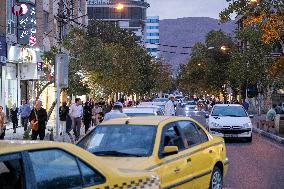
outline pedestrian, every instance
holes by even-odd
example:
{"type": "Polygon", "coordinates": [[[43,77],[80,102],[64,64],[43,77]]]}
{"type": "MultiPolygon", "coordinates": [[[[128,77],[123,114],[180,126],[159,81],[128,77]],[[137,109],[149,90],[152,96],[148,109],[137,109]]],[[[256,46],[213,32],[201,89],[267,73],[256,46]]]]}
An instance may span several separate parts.
{"type": "Polygon", "coordinates": [[[104,121],[118,118],[124,118],[128,117],[127,115],[123,113],[123,104],[121,102],[118,102],[114,103],[113,109],[108,113],[106,113],[104,117],[104,121]]]}
{"type": "Polygon", "coordinates": [[[277,105],[275,104],[273,104],[271,109],[267,112],[266,117],[266,121],[271,121],[272,122],[273,121],[274,123],[276,116],[276,110],[275,110],[277,105]]]}
{"type": "Polygon", "coordinates": [[[21,120],[21,124],[23,128],[24,126],[24,131],[28,130],[27,129],[29,118],[31,111],[30,105],[26,103],[26,100],[22,100],[22,104],[19,109],[19,113],[21,120]]]}
{"type": "Polygon", "coordinates": [[[249,102],[248,104],[247,99],[244,99],[243,102],[243,104],[242,104],[245,110],[248,111],[249,109],[249,102]]]}
{"type": "Polygon", "coordinates": [[[16,129],[18,126],[18,109],[16,105],[17,104],[13,104],[12,108],[10,110],[10,116],[13,126],[13,127],[14,132],[12,133],[16,133],[16,129]]]}
{"type": "Polygon", "coordinates": [[[171,96],[170,94],[168,102],[165,104],[165,115],[168,116],[174,116],[176,115],[175,104],[175,98],[172,94],[171,96]]]}
{"type": "Polygon", "coordinates": [[[80,135],[80,131],[82,119],[83,113],[82,102],[80,98],[76,98],[75,101],[75,103],[70,106],[69,114],[72,120],[72,124],[73,130],[75,137],[75,141],[79,140],[80,135]]]}
{"type": "Polygon", "coordinates": [[[92,120],[92,108],[90,102],[86,101],[83,109],[83,120],[85,127],[85,134],[86,134],[90,127],[92,120]]]}
{"type": "Polygon", "coordinates": [[[44,140],[45,136],[45,132],[47,121],[47,111],[43,108],[42,107],[42,102],[39,100],[37,100],[34,107],[31,112],[30,117],[29,115],[29,120],[31,124],[32,132],[32,140],[37,140],[38,136],[39,136],[40,140],[44,140]]]}
{"type": "Polygon", "coordinates": [[[95,102],[94,108],[92,110],[92,118],[94,125],[98,125],[99,123],[99,114],[102,113],[102,109],[97,102],[96,104],[95,102]]]}
{"type": "Polygon", "coordinates": [[[0,106],[0,140],[4,140],[6,128],[6,123],[7,121],[5,113],[3,111],[3,106],[0,106]]]}
{"type": "Polygon", "coordinates": [[[281,103],[277,105],[275,109],[276,113],[278,114],[282,114],[283,113],[282,109],[281,105],[282,107],[282,103],[281,103]]]}
{"type": "Polygon", "coordinates": [[[59,109],[60,126],[60,133],[61,137],[63,134],[63,138],[64,138],[66,131],[66,124],[67,116],[69,113],[69,107],[67,106],[67,102],[63,102],[61,107],[59,109]]]}

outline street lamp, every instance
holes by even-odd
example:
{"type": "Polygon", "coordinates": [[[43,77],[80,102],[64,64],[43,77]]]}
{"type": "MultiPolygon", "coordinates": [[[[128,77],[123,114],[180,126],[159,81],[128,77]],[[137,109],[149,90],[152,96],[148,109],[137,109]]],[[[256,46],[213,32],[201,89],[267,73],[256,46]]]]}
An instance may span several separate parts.
{"type": "Polygon", "coordinates": [[[116,10],[120,11],[124,9],[124,5],[120,3],[118,3],[115,7],[116,10]]]}

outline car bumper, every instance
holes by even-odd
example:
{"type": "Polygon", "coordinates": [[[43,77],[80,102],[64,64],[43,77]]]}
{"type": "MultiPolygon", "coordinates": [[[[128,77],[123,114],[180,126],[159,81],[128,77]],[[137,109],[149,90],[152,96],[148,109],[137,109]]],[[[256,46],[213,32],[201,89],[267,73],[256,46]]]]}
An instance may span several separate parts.
{"type": "Polygon", "coordinates": [[[209,128],[209,131],[212,135],[226,138],[238,138],[247,137],[251,137],[252,132],[252,128],[240,129],[231,129],[215,128],[209,128]]]}

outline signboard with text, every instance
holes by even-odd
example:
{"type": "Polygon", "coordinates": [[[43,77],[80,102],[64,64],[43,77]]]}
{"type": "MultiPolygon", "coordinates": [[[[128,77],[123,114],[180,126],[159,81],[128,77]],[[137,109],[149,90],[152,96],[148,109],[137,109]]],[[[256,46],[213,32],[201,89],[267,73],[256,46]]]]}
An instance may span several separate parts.
{"type": "Polygon", "coordinates": [[[6,37],[4,36],[0,36],[0,64],[4,64],[6,63],[7,55],[7,50],[6,37]]]}
{"type": "MultiPolygon", "coordinates": [[[[25,10],[25,14],[18,16],[18,43],[23,45],[27,45],[30,44],[31,40],[32,39],[30,38],[35,39],[36,35],[36,15],[35,6],[31,4],[23,4],[28,8],[25,10]]],[[[31,44],[34,45],[35,43],[31,44]]],[[[37,40],[32,40],[35,41],[37,40]]]]}

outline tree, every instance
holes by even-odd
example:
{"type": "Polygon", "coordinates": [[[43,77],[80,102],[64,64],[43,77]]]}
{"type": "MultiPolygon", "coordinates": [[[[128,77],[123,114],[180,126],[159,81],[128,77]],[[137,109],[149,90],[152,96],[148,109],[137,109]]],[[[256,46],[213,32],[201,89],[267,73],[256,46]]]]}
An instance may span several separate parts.
{"type": "Polygon", "coordinates": [[[244,26],[249,26],[256,25],[260,26],[256,29],[260,29],[263,32],[262,37],[262,41],[265,43],[273,43],[279,41],[283,44],[281,45],[284,46],[283,41],[283,37],[284,15],[284,6],[283,1],[279,0],[258,0],[254,1],[248,0],[226,0],[229,2],[229,6],[220,13],[220,17],[223,22],[229,21],[233,13],[243,17],[244,26]]]}

